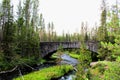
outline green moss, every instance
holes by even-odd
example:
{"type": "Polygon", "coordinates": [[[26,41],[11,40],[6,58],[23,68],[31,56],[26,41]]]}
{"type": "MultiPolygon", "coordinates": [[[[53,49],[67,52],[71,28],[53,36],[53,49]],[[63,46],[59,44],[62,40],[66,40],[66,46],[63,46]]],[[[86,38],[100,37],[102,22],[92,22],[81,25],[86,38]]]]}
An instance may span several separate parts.
{"type": "MultiPolygon", "coordinates": [[[[23,76],[24,80],[51,80],[53,78],[57,78],[62,76],[66,73],[67,73],[71,70],[73,70],[73,67],[70,65],[62,65],[60,66],[55,66],[47,68],[45,68],[41,70],[33,72],[29,74],[23,76]]],[[[16,78],[12,80],[22,80],[22,78],[20,77],[16,78]]]]}

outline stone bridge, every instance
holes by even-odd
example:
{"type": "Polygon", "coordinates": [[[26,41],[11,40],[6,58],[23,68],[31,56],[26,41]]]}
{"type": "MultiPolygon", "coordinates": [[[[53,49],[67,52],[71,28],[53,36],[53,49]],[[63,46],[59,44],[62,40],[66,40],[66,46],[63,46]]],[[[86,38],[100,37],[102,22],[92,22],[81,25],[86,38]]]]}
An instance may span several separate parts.
{"type": "MultiPolygon", "coordinates": [[[[66,49],[79,49],[81,45],[81,43],[79,42],[40,42],[40,47],[41,55],[42,57],[49,56],[50,56],[59,49],[61,48],[66,49]]],[[[97,44],[94,42],[86,42],[85,45],[86,43],[86,48],[91,51],[93,52],[97,52],[97,44]]]]}

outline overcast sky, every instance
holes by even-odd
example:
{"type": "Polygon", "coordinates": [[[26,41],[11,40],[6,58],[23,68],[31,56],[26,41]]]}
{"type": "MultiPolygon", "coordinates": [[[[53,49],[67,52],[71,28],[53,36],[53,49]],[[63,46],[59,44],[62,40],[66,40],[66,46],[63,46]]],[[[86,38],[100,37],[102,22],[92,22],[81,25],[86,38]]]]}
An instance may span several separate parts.
{"type": "MultiPolygon", "coordinates": [[[[93,27],[95,24],[95,23],[99,24],[100,22],[100,5],[102,0],[40,0],[40,12],[44,14],[43,15],[47,24],[48,22],[53,21],[55,26],[55,29],[59,35],[60,34],[63,32],[63,29],[65,33],[66,32],[72,33],[78,31],[76,32],[80,31],[81,21],[86,22],[87,20],[89,28],[93,27]]],[[[111,4],[115,2],[115,0],[106,0],[108,1],[107,4],[109,1],[109,5],[111,2],[111,4]]]]}
{"type": "Polygon", "coordinates": [[[100,1],[102,0],[41,0],[40,5],[40,12],[42,12],[46,22],[47,24],[49,21],[53,21],[54,22],[56,31],[60,34],[64,31],[65,32],[67,32],[72,33],[78,31],[76,32],[80,31],[81,22],[83,21],[85,22],[86,20],[91,27],[96,23],[94,22],[99,22],[100,8],[100,1]]]}
{"type": "MultiPolygon", "coordinates": [[[[40,13],[42,13],[46,23],[46,28],[48,23],[49,22],[53,22],[55,26],[55,29],[58,34],[62,34],[63,30],[65,33],[70,32],[68,33],[78,32],[80,31],[81,23],[82,22],[88,22],[89,29],[90,28],[94,27],[94,26],[96,22],[99,26],[100,20],[100,6],[102,2],[102,0],[40,0],[40,13]]],[[[107,0],[107,5],[112,4],[114,4],[116,0],[107,0]]],[[[14,4],[17,4],[18,0],[12,0],[14,4]]],[[[1,3],[2,0],[0,0],[1,3]]]]}

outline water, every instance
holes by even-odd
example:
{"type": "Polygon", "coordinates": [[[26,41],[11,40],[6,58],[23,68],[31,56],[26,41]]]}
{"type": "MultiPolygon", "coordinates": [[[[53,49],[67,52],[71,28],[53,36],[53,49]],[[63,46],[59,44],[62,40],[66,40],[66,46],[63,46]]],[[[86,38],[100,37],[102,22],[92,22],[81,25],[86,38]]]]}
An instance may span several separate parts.
{"type": "Polygon", "coordinates": [[[57,80],[74,80],[72,79],[76,78],[75,73],[77,72],[73,71],[67,74],[68,75],[63,76],[59,79],[57,80]]]}
{"type": "MultiPolygon", "coordinates": [[[[62,60],[61,63],[62,64],[69,64],[75,67],[78,63],[77,59],[72,58],[68,55],[66,54],[65,54],[61,55],[62,60]]],[[[57,80],[72,80],[76,77],[75,74],[77,72],[73,71],[64,76],[57,80]]]]}
{"type": "MultiPolygon", "coordinates": [[[[72,58],[67,54],[63,54],[62,56],[61,54],[62,62],[61,60],[60,64],[69,64],[75,67],[78,63],[77,59],[72,58]]],[[[0,78],[0,80],[13,80],[11,79],[17,76],[19,76],[19,72],[17,71],[7,74],[4,75],[3,73],[3,76],[0,78]]],[[[75,73],[77,72],[74,71],[72,71],[70,72],[64,76],[63,76],[59,79],[57,80],[73,80],[74,76],[75,78],[75,73]]],[[[51,63],[47,62],[49,63],[45,63],[41,65],[34,67],[36,69],[41,69],[55,65],[57,65],[55,63],[51,63]]],[[[29,71],[25,70],[25,74],[26,73],[29,71]]],[[[20,70],[22,71],[23,74],[24,72],[24,70],[20,70]]]]}
{"type": "Polygon", "coordinates": [[[71,64],[72,66],[76,66],[78,63],[77,59],[72,58],[68,55],[66,54],[65,54],[61,55],[62,60],[61,63],[62,64],[71,64]]]}

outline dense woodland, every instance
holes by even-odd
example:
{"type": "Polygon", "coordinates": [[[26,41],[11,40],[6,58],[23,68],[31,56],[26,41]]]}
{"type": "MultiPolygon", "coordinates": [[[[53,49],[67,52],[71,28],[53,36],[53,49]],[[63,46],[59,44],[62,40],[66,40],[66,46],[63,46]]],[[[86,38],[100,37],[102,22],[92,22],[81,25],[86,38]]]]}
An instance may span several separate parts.
{"type": "MultiPolygon", "coordinates": [[[[45,26],[45,21],[42,14],[38,12],[39,2],[39,0],[24,0],[23,4],[21,1],[22,0],[19,0],[19,4],[18,8],[16,12],[14,12],[14,5],[11,5],[11,0],[3,0],[1,5],[0,6],[1,7],[0,14],[1,35],[0,38],[1,42],[0,53],[1,56],[0,61],[1,59],[0,65],[2,65],[1,71],[3,67],[4,68],[5,68],[9,66],[12,67],[17,65],[21,65],[26,60],[35,61],[40,59],[41,58],[39,50],[40,45],[39,47],[40,42],[51,42],[56,41],[54,42],[71,41],[86,41],[92,39],[91,37],[90,39],[90,33],[88,33],[87,26],[88,26],[86,21],[86,23],[81,23],[81,29],[80,33],[68,34],[70,33],[64,33],[64,30],[62,35],[57,35],[56,31],[54,30],[54,26],[55,27],[53,22],[48,23],[48,24],[49,25],[45,26]],[[17,13],[17,17],[13,15],[16,13],[17,13]],[[46,29],[47,28],[47,31],[46,29]]],[[[28,62],[30,61],[27,61],[24,63],[28,62]]]]}
{"type": "Polygon", "coordinates": [[[22,66],[26,64],[30,65],[35,64],[41,61],[41,54],[39,48],[41,47],[39,46],[40,42],[51,42],[76,41],[84,42],[89,41],[95,41],[99,42],[98,58],[99,60],[116,61],[120,62],[120,22],[119,13],[120,15],[120,10],[118,1],[116,0],[116,4],[110,7],[107,7],[105,0],[102,0],[101,3],[102,3],[101,8],[101,21],[100,26],[94,25],[90,32],[88,29],[88,27],[87,22],[82,22],[80,28],[81,26],[81,30],[79,30],[79,33],[69,34],[71,33],[64,33],[64,30],[62,35],[57,35],[57,32],[53,29],[55,28],[54,24],[55,23],[51,21],[51,22],[47,24],[45,23],[44,14],[40,13],[39,12],[39,0],[24,0],[24,2],[21,2],[21,0],[19,0],[19,5],[17,9],[18,10],[14,10],[14,5],[11,4],[11,0],[3,0],[1,4],[0,5],[0,71],[4,71],[12,69],[17,66],[22,66]],[[17,14],[17,16],[13,16],[16,14],[17,14]]]}

